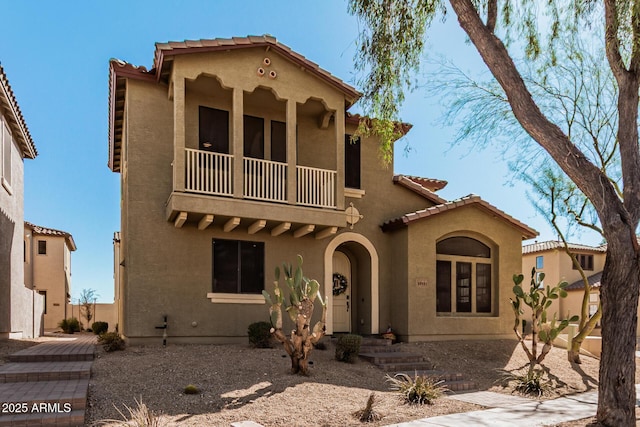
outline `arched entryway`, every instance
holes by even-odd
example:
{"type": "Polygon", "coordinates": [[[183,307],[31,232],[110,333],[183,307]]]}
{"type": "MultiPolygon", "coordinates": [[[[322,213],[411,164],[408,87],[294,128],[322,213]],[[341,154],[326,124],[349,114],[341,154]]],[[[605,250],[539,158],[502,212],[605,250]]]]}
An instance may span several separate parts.
{"type": "Polygon", "coordinates": [[[376,249],[368,239],[358,233],[348,232],[337,235],[330,243],[325,250],[324,259],[325,270],[324,279],[325,286],[324,293],[329,296],[327,311],[327,333],[332,334],[336,332],[350,332],[362,334],[379,334],[379,262],[376,249]],[[347,289],[341,295],[333,297],[334,272],[344,276],[347,281],[347,289]]]}

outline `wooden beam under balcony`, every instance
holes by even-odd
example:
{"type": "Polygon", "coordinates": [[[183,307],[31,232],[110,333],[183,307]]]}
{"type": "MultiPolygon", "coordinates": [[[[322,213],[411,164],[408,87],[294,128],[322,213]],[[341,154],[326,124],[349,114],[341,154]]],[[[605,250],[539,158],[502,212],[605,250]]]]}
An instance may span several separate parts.
{"type": "Polygon", "coordinates": [[[328,227],[323,230],[318,232],[315,234],[315,238],[319,240],[322,239],[326,238],[332,235],[336,234],[338,227],[328,227]]]}
{"type": "Polygon", "coordinates": [[[294,232],[294,236],[295,238],[299,238],[308,234],[314,231],[315,227],[315,225],[309,224],[310,225],[305,225],[301,227],[294,232]]]}
{"type": "Polygon", "coordinates": [[[188,212],[180,212],[177,216],[174,222],[174,226],[177,228],[181,228],[183,226],[187,219],[188,214],[186,213],[188,212]]]}
{"type": "Polygon", "coordinates": [[[258,220],[249,226],[248,231],[249,234],[254,234],[263,229],[266,225],[266,220],[258,220]]]}
{"type": "Polygon", "coordinates": [[[283,222],[271,230],[271,235],[274,236],[278,236],[286,232],[290,229],[292,223],[288,222],[283,222]]]}
{"type": "Polygon", "coordinates": [[[241,222],[241,218],[237,217],[233,217],[224,224],[223,228],[224,232],[229,232],[236,228],[240,223],[241,222]]]}
{"type": "Polygon", "coordinates": [[[206,215],[205,214],[201,220],[200,220],[198,224],[198,228],[199,230],[203,230],[207,228],[213,221],[215,215],[209,214],[206,215]]]}

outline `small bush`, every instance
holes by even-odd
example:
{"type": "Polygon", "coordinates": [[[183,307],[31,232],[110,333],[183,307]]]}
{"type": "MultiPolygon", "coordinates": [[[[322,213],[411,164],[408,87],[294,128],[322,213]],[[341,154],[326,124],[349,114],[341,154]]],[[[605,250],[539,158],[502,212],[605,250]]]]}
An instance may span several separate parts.
{"type": "Polygon", "coordinates": [[[270,322],[261,321],[250,324],[248,328],[248,334],[249,340],[252,345],[257,348],[271,348],[271,333],[270,331],[272,327],[270,322]]]}
{"type": "Polygon", "coordinates": [[[324,341],[320,341],[313,345],[315,349],[323,351],[323,350],[327,350],[327,347],[324,341]]]}
{"type": "Polygon", "coordinates": [[[535,396],[539,397],[549,392],[551,385],[544,377],[544,371],[536,370],[531,371],[527,370],[527,372],[523,374],[518,373],[506,372],[502,375],[504,376],[503,381],[509,385],[513,384],[513,390],[524,395],[535,396]]]}
{"type": "Polygon", "coordinates": [[[184,394],[192,395],[197,394],[199,393],[199,389],[194,385],[192,384],[188,384],[184,389],[184,394]]]}
{"type": "Polygon", "coordinates": [[[362,336],[351,334],[346,334],[339,337],[336,345],[335,356],[336,360],[351,363],[353,363],[357,360],[362,340],[362,336]]]}
{"type": "Polygon", "coordinates": [[[147,407],[141,400],[135,399],[137,407],[131,408],[125,404],[124,406],[129,413],[128,417],[116,407],[117,412],[122,416],[123,420],[115,420],[111,419],[98,421],[98,425],[107,426],[128,426],[151,427],[164,427],[169,425],[169,421],[165,416],[156,414],[147,407]]]}
{"type": "Polygon", "coordinates": [[[113,351],[122,350],[125,348],[125,343],[118,333],[112,332],[106,332],[98,336],[98,343],[102,345],[105,351],[109,352],[113,351]]]}
{"type": "Polygon", "coordinates": [[[382,417],[374,408],[378,403],[375,398],[375,394],[371,393],[367,401],[365,408],[355,412],[353,415],[355,417],[361,422],[372,422],[379,421],[382,417]]]}
{"type": "Polygon", "coordinates": [[[91,326],[91,328],[94,334],[99,335],[103,333],[108,331],[108,324],[107,322],[97,321],[98,322],[94,322],[91,326]]]}
{"type": "Polygon", "coordinates": [[[391,390],[398,392],[405,403],[416,404],[431,404],[449,389],[442,385],[443,381],[436,381],[426,376],[421,376],[416,373],[412,379],[408,374],[398,373],[392,377],[386,374],[387,383],[389,381],[391,390]]]}
{"type": "Polygon", "coordinates": [[[81,328],[80,329],[80,324],[77,318],[73,317],[72,318],[64,319],[63,320],[59,322],[58,326],[62,329],[64,333],[68,334],[72,334],[75,332],[80,332],[81,328]]]}

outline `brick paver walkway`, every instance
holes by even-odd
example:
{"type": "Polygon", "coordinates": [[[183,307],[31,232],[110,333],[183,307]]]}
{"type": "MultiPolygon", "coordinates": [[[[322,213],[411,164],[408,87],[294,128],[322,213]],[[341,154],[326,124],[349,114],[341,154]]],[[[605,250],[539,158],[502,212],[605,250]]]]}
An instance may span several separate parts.
{"type": "Polygon", "coordinates": [[[80,426],[84,425],[87,396],[91,366],[95,351],[96,336],[83,334],[61,337],[20,351],[9,356],[10,363],[0,366],[0,427],[11,426],[80,426]]]}

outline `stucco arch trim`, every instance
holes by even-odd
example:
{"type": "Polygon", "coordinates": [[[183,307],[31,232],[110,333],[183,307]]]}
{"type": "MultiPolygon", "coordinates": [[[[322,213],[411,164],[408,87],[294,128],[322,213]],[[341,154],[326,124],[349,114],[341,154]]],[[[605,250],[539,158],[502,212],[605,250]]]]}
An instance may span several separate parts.
{"type": "Polygon", "coordinates": [[[379,333],[379,258],[374,245],[365,237],[357,233],[350,232],[346,232],[338,235],[333,239],[329,243],[325,250],[324,257],[324,292],[327,297],[326,330],[327,334],[333,334],[333,309],[332,296],[333,274],[333,255],[336,250],[341,244],[349,242],[356,242],[366,249],[370,256],[371,260],[371,333],[375,334],[379,333]]]}

